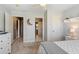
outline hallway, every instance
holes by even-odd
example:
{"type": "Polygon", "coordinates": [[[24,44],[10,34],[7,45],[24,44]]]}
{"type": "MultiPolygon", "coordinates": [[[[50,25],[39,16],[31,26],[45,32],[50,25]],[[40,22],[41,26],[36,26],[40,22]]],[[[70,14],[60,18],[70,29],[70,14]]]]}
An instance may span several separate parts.
{"type": "Polygon", "coordinates": [[[23,43],[21,39],[18,39],[13,43],[12,48],[12,53],[10,54],[36,54],[38,50],[40,43],[36,42],[38,43],[36,43],[32,46],[27,46],[23,45],[23,43]]]}
{"type": "Polygon", "coordinates": [[[42,37],[41,37],[38,35],[36,35],[35,39],[36,37],[35,42],[42,42],[43,41],[42,37]]]}

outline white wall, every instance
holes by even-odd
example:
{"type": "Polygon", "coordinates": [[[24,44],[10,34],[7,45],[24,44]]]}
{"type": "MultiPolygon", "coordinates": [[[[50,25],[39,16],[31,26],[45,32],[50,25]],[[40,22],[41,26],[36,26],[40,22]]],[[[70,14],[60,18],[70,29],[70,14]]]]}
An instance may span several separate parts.
{"type": "Polygon", "coordinates": [[[47,9],[44,14],[44,41],[47,41],[47,9]]]}
{"type": "Polygon", "coordinates": [[[19,16],[24,17],[24,30],[23,34],[24,32],[23,36],[24,34],[23,41],[26,42],[35,42],[35,18],[44,18],[44,16],[43,12],[39,11],[33,11],[21,12],[13,11],[12,14],[12,16],[19,16]],[[33,24],[32,25],[28,25],[27,22],[28,17],[31,21],[29,21],[33,24]]]}
{"type": "Polygon", "coordinates": [[[6,16],[5,17],[5,13],[11,14],[10,13],[10,11],[5,8],[1,5],[0,6],[0,31],[4,31],[4,25],[7,25],[5,24],[4,24],[4,20],[6,16]]]}
{"type": "Polygon", "coordinates": [[[4,7],[3,9],[0,5],[0,31],[4,31],[4,7]]]}
{"type": "Polygon", "coordinates": [[[66,17],[70,18],[79,17],[79,5],[76,5],[64,11],[63,14],[64,20],[66,17]]]}
{"type": "Polygon", "coordinates": [[[0,31],[4,31],[4,12],[2,11],[0,11],[0,31]]]}
{"type": "Polygon", "coordinates": [[[64,38],[63,33],[64,35],[63,30],[63,26],[62,13],[59,11],[54,10],[52,6],[50,5],[48,5],[47,8],[47,37],[48,41],[53,41],[62,40],[63,36],[64,38]]]}

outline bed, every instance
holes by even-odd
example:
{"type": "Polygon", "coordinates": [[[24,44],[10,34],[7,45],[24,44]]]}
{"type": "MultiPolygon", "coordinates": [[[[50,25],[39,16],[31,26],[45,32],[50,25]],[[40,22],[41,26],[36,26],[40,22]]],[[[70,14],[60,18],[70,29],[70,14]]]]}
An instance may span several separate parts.
{"type": "Polygon", "coordinates": [[[42,42],[40,45],[38,52],[40,54],[79,54],[79,40],[67,40],[69,41],[64,41],[50,42],[42,42]]]}

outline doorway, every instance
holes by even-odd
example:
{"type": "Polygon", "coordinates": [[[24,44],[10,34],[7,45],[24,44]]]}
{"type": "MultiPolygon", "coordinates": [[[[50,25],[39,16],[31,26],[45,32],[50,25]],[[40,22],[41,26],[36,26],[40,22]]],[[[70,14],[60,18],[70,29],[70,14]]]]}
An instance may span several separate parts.
{"type": "Polygon", "coordinates": [[[13,39],[16,40],[17,39],[21,39],[23,42],[23,17],[15,17],[17,16],[13,17],[13,39]]]}
{"type": "Polygon", "coordinates": [[[40,42],[43,41],[43,19],[41,18],[36,18],[35,21],[35,40],[36,42],[40,42]]]}

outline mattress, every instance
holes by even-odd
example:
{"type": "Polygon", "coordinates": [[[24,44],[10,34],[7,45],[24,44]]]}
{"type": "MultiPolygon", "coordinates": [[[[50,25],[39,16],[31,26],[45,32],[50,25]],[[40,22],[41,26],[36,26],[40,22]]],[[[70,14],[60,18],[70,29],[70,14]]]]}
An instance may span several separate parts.
{"type": "Polygon", "coordinates": [[[79,54],[79,40],[70,40],[66,41],[54,42],[55,44],[65,51],[70,54],[79,54]]]}
{"type": "Polygon", "coordinates": [[[79,40],[67,40],[69,41],[65,41],[51,42],[42,42],[39,48],[39,49],[38,53],[51,54],[79,54],[79,40]]]}

